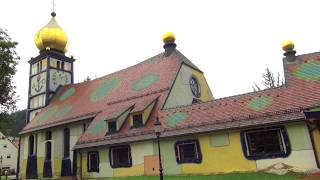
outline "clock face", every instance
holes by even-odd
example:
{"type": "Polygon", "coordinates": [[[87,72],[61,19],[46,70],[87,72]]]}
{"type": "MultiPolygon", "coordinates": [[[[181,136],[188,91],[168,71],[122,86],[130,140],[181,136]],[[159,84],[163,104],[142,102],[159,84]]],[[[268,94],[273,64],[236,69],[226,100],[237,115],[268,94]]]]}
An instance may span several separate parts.
{"type": "Polygon", "coordinates": [[[44,73],[40,73],[42,74],[37,75],[33,77],[32,76],[31,83],[31,94],[32,96],[40,93],[44,92],[46,88],[46,74],[44,73]]]}
{"type": "Polygon", "coordinates": [[[190,87],[191,91],[194,96],[198,98],[201,96],[201,91],[199,83],[196,77],[192,76],[191,77],[189,81],[190,85],[190,87]]]}
{"type": "Polygon", "coordinates": [[[64,85],[72,83],[71,82],[71,74],[67,72],[64,71],[60,71],[55,69],[51,69],[50,72],[50,90],[55,91],[60,85],[64,85]]]}

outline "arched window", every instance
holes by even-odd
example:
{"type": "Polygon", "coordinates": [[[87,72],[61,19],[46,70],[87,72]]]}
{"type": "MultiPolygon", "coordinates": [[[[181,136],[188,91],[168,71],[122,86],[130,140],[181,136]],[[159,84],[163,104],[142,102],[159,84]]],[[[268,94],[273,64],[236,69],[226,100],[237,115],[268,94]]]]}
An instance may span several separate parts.
{"type": "Polygon", "coordinates": [[[47,142],[45,143],[46,153],[46,157],[45,155],[46,160],[51,160],[51,156],[52,146],[51,147],[52,143],[51,141],[52,139],[52,133],[51,131],[47,131],[46,134],[46,140],[47,142]]]}
{"type": "Polygon", "coordinates": [[[69,157],[70,155],[70,130],[69,128],[65,128],[64,131],[64,157],[69,157]]]}
{"type": "Polygon", "coordinates": [[[33,155],[34,153],[34,135],[30,135],[29,138],[29,155],[33,155]]]}

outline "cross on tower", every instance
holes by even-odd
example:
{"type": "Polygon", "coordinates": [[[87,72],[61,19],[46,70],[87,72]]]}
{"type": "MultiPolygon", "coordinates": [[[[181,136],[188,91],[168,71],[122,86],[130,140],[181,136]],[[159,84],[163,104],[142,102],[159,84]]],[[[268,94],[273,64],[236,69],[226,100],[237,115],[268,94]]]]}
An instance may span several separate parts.
{"type": "Polygon", "coordinates": [[[52,4],[53,10],[52,12],[55,12],[55,0],[53,0],[52,4]]]}

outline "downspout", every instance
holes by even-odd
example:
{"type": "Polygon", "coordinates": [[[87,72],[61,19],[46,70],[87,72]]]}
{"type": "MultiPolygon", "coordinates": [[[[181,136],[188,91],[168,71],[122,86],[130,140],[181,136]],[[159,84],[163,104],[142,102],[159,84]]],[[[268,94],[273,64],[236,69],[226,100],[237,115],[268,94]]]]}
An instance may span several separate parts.
{"type": "Polygon", "coordinates": [[[312,132],[318,128],[313,128],[307,123],[306,123],[308,128],[311,141],[314,155],[316,160],[317,168],[320,168],[319,158],[317,152],[316,147],[315,149],[315,144],[314,137],[312,132]]]}

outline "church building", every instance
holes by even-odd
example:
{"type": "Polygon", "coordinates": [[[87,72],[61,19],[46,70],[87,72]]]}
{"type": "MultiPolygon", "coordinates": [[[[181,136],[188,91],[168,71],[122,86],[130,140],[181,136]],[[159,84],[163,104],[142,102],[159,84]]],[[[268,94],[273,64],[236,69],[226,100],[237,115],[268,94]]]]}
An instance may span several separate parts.
{"type": "Polygon", "coordinates": [[[320,144],[320,52],[297,55],[293,43],[289,41],[283,45],[284,55],[282,60],[285,74],[285,84],[279,87],[218,99],[214,99],[203,71],[176,49],[174,33],[168,33],[163,36],[164,51],[135,65],[93,80],[80,83],[73,83],[74,58],[65,56],[68,45],[67,33],[58,25],[55,18],[56,14],[52,12],[52,17],[48,24],[38,31],[35,38],[36,46],[40,51],[38,56],[30,60],[28,115],[26,125],[20,133],[19,178],[26,179],[74,177],[81,179],[128,176],[159,175],[159,160],[161,160],[164,175],[192,175],[234,172],[251,172],[263,170],[279,163],[304,171],[319,169],[320,144]],[[160,133],[161,159],[159,155],[157,137],[160,133]],[[156,135],[155,128],[160,131],[156,135]]]}

